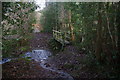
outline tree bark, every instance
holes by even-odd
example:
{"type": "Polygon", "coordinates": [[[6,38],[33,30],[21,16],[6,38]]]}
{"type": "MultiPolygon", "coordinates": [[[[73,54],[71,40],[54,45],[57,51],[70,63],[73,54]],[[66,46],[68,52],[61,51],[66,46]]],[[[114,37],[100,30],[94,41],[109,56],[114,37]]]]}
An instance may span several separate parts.
{"type": "Polygon", "coordinates": [[[98,3],[98,8],[99,6],[98,11],[98,21],[97,34],[96,47],[95,53],[96,57],[97,60],[100,61],[101,61],[101,57],[102,49],[102,35],[101,37],[102,31],[102,13],[101,15],[102,12],[101,11],[102,3],[98,3]]]}
{"type": "Polygon", "coordinates": [[[69,25],[71,37],[71,40],[74,41],[75,39],[75,37],[73,31],[73,27],[71,23],[71,11],[70,9],[68,13],[69,25]]]}
{"type": "MultiPolygon", "coordinates": [[[[117,26],[117,31],[118,40],[117,44],[118,42],[117,51],[117,63],[119,64],[120,58],[120,3],[119,1],[117,5],[118,5],[117,11],[118,9],[116,18],[117,26]]],[[[120,66],[120,65],[119,65],[119,66],[120,66]]]]}

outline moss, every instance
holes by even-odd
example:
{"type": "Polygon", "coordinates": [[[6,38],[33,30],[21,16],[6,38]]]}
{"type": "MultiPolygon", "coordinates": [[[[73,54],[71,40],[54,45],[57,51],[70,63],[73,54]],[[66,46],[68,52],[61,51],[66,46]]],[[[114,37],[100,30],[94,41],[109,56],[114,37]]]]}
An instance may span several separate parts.
{"type": "Polygon", "coordinates": [[[64,68],[71,69],[73,69],[75,66],[73,64],[67,63],[65,65],[64,63],[64,68]]]}
{"type": "Polygon", "coordinates": [[[50,49],[54,52],[52,53],[56,53],[59,52],[62,48],[62,44],[55,40],[56,39],[52,39],[49,41],[49,45],[50,49]]]}

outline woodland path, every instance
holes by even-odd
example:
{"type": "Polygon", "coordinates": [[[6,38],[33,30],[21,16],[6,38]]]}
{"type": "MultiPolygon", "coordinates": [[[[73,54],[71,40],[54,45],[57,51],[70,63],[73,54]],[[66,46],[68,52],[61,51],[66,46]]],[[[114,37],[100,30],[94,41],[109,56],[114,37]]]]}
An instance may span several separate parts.
{"type": "MultiPolygon", "coordinates": [[[[50,58],[46,60],[47,65],[46,63],[45,65],[49,67],[50,66],[54,67],[61,71],[61,70],[66,72],[73,76],[74,78],[91,78],[95,77],[94,78],[98,77],[99,73],[98,75],[97,73],[90,70],[89,72],[89,70],[84,63],[84,60],[86,56],[87,55],[83,54],[84,52],[78,50],[77,47],[69,45],[68,46],[64,48],[66,49],[63,51],[58,53],[57,55],[50,58]],[[75,65],[76,67],[76,68],[74,67],[75,65]]],[[[19,59],[3,64],[3,69],[2,73],[3,73],[2,75],[3,79],[8,78],[31,78],[36,80],[37,79],[41,78],[48,79],[52,78],[56,79],[60,78],[60,74],[54,71],[49,70],[44,68],[40,66],[40,63],[33,60],[31,61],[27,61],[24,59],[19,59]]],[[[30,41],[31,50],[39,49],[42,50],[47,50],[49,51],[48,41],[49,43],[49,41],[52,37],[53,36],[49,33],[33,33],[33,37],[30,41]]],[[[77,79],[73,79],[75,80],[77,79]]]]}
{"type": "Polygon", "coordinates": [[[42,33],[33,33],[33,39],[30,40],[30,46],[32,50],[36,49],[40,49],[49,50],[48,45],[49,40],[53,37],[52,36],[50,33],[44,33],[40,32],[42,33]]]}
{"type": "MultiPolygon", "coordinates": [[[[42,78],[46,79],[53,78],[55,79],[60,78],[60,74],[53,70],[54,71],[47,69],[46,69],[40,66],[39,62],[37,62],[33,60],[29,62],[23,59],[20,59],[16,60],[3,64],[3,79],[8,78],[13,78],[11,79],[16,78],[42,78]]],[[[48,45],[49,40],[53,37],[52,36],[50,33],[33,33],[33,37],[30,41],[31,50],[37,50],[35,49],[40,50],[49,50],[48,45]]],[[[44,65],[49,66],[51,66],[47,63],[44,65]]],[[[65,74],[64,72],[63,74],[65,74]]]]}
{"type": "MultiPolygon", "coordinates": [[[[57,76],[59,75],[55,75],[55,72],[52,72],[48,70],[46,70],[39,66],[39,63],[38,63],[34,61],[30,62],[30,63],[27,61],[23,59],[19,59],[21,60],[17,60],[13,61],[3,64],[3,73],[2,71],[3,75],[3,79],[8,78],[13,78],[11,79],[16,78],[55,78],[57,76]]],[[[34,35],[33,39],[30,40],[30,43],[31,49],[44,49],[48,50],[48,44],[47,46],[48,41],[51,37],[52,36],[48,33],[36,33],[32,34],[34,35]]]]}

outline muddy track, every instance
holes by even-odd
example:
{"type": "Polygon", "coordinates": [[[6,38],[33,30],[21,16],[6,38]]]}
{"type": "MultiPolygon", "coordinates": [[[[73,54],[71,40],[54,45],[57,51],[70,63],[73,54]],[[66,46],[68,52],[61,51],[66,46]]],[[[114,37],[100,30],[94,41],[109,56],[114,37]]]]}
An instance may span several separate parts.
{"type": "Polygon", "coordinates": [[[42,49],[49,50],[48,45],[49,41],[52,37],[52,34],[48,33],[33,33],[33,39],[30,40],[30,46],[32,50],[38,49],[42,49]]]}

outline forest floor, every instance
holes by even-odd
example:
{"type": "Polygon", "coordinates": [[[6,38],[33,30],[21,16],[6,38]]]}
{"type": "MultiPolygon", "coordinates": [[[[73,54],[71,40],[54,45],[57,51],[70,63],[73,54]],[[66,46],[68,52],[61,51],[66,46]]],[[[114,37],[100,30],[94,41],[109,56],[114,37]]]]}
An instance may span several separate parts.
{"type": "MultiPolygon", "coordinates": [[[[64,51],[61,51],[56,54],[56,55],[51,57],[51,58],[45,61],[49,62],[47,64],[48,66],[52,66],[56,67],[60,70],[63,70],[75,78],[78,78],[74,80],[76,80],[82,78],[100,78],[105,77],[102,75],[101,77],[102,72],[100,70],[96,70],[94,66],[92,67],[88,67],[85,62],[86,62],[87,55],[82,51],[79,51],[78,47],[71,45],[69,45],[65,47],[64,51]],[[101,72],[98,72],[99,71],[101,72]]],[[[42,78],[57,78],[60,76],[55,72],[54,72],[44,69],[36,62],[32,60],[33,61],[29,61],[23,58],[21,58],[10,62],[8,62],[2,65],[3,69],[2,70],[2,75],[3,79],[8,78],[31,78],[37,80],[35,79],[42,78]]],[[[30,40],[30,42],[31,50],[38,49],[46,50],[50,50],[48,44],[50,39],[52,39],[52,35],[49,33],[43,33],[39,32],[41,33],[34,33],[34,38],[30,40]]]]}

